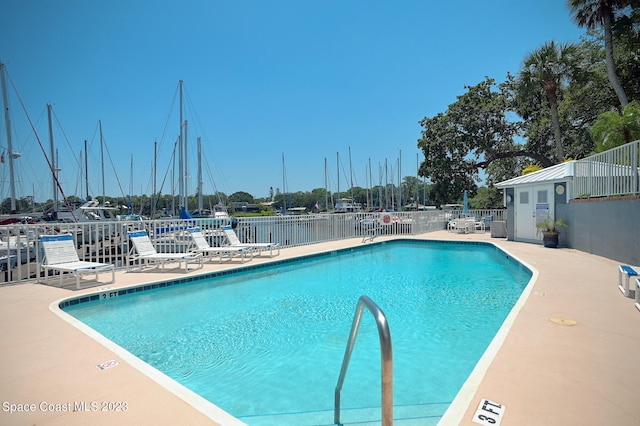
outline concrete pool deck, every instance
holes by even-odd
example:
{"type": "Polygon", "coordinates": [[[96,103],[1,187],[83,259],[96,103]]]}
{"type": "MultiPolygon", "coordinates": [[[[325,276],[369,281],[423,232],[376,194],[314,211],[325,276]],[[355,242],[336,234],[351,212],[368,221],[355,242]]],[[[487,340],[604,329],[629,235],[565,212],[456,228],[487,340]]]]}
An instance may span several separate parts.
{"type": "MultiPolygon", "coordinates": [[[[483,376],[470,379],[476,390],[464,393],[456,402],[456,411],[460,416],[444,417],[447,424],[476,425],[472,420],[482,398],[505,405],[501,425],[640,425],[640,311],[617,289],[617,268],[619,262],[571,249],[548,249],[539,245],[513,242],[493,238],[487,233],[461,235],[438,231],[411,238],[491,241],[538,271],[537,280],[498,349],[492,346],[483,376]],[[573,320],[576,325],[569,326],[552,322],[554,318],[573,320]]],[[[0,287],[0,425],[166,425],[181,424],[200,425],[233,424],[222,419],[218,424],[202,412],[212,411],[210,404],[202,403],[197,409],[136,368],[131,362],[52,312],[49,305],[63,298],[95,293],[97,289],[126,287],[135,284],[184,277],[184,273],[162,272],[134,273],[116,272],[116,284],[77,290],[51,287],[32,283],[0,287]],[[119,365],[101,370],[96,366],[113,359],[119,365]]],[[[276,258],[255,258],[251,264],[298,256],[309,253],[361,245],[361,239],[347,240],[286,249],[276,258]]],[[[189,275],[239,266],[239,262],[221,264],[213,263],[189,275]]],[[[463,285],[473,285],[473,277],[460,277],[463,285]]]]}

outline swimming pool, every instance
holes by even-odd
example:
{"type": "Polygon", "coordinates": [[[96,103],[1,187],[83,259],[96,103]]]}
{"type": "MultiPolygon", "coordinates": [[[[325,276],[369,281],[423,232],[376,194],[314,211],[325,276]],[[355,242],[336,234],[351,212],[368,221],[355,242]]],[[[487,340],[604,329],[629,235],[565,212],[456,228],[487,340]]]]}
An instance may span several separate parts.
{"type": "MultiPolygon", "coordinates": [[[[394,414],[438,421],[472,370],[529,281],[532,272],[492,245],[480,243],[445,243],[399,240],[256,268],[246,267],[236,272],[179,284],[146,286],[146,291],[120,290],[117,298],[63,302],[62,309],[135,355],[250,425],[295,424],[320,416],[326,424],[332,423],[334,391],[358,297],[365,293],[381,307],[389,319],[394,353],[394,414]]],[[[374,421],[380,417],[380,352],[375,323],[365,313],[342,392],[342,423],[374,421]]]]}

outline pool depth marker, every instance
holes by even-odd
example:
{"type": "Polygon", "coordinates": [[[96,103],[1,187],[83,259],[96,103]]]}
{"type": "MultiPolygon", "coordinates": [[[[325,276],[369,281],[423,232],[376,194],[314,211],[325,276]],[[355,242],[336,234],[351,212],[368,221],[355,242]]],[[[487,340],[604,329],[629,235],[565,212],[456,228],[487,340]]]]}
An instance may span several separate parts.
{"type": "Polygon", "coordinates": [[[478,408],[475,413],[473,418],[473,422],[488,426],[499,426],[501,422],[506,407],[504,405],[491,401],[487,399],[482,399],[479,404],[478,408]]]}

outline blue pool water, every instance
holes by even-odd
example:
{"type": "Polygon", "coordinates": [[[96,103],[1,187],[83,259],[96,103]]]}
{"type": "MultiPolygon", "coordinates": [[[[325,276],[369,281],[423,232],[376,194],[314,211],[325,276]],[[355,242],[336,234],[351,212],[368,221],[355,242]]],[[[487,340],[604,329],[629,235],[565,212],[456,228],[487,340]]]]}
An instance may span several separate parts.
{"type": "MultiPolygon", "coordinates": [[[[395,241],[215,277],[106,299],[64,306],[65,311],[143,360],[248,424],[285,424],[299,424],[300,418],[287,423],[283,414],[326,412],[326,424],[331,424],[335,388],[357,302],[361,295],[368,295],[387,315],[392,338],[394,362],[394,407],[415,407],[414,415],[439,419],[465,381],[529,281],[531,272],[492,245],[414,241],[395,241]]],[[[359,418],[357,408],[371,408],[380,421],[380,351],[376,325],[370,314],[365,311],[342,393],[343,423],[376,420],[359,418]]]]}

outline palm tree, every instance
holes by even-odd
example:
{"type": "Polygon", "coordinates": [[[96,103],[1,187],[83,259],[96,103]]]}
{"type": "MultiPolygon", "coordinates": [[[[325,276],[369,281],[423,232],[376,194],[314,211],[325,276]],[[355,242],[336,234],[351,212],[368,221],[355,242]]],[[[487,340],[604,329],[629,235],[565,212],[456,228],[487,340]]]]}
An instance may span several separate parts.
{"type": "Polygon", "coordinates": [[[571,10],[573,15],[573,19],[579,27],[585,27],[589,30],[599,26],[603,27],[604,31],[606,64],[608,78],[623,108],[629,103],[625,92],[621,84],[618,79],[613,55],[614,51],[613,44],[612,27],[615,20],[615,12],[624,8],[633,2],[629,0],[568,0],[567,5],[571,10]]]}
{"type": "Polygon", "coordinates": [[[558,97],[562,88],[568,80],[572,79],[578,68],[579,61],[577,45],[570,43],[557,43],[552,40],[530,53],[526,56],[518,78],[520,95],[526,97],[530,94],[538,92],[539,88],[543,88],[550,106],[557,154],[560,160],[564,160],[564,152],[561,135],[560,122],[558,112],[558,97]]]}
{"type": "Polygon", "coordinates": [[[590,130],[591,135],[596,144],[596,152],[602,152],[612,148],[618,146],[640,139],[640,103],[633,101],[623,108],[622,113],[615,111],[608,111],[600,114],[597,120],[593,124],[590,130]]]}

